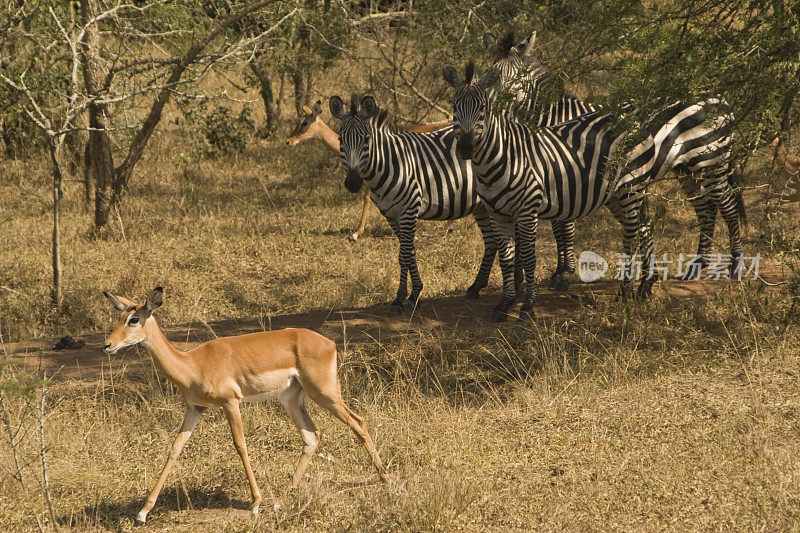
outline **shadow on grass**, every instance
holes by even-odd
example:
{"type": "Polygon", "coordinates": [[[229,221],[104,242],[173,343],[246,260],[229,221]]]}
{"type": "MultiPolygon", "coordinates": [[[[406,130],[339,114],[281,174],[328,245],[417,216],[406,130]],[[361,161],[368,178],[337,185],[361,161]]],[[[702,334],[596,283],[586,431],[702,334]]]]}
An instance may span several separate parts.
{"type": "MultiPolygon", "coordinates": [[[[232,509],[249,511],[251,502],[232,498],[221,488],[209,490],[194,488],[188,489],[188,500],[186,491],[172,487],[165,487],[152,510],[148,515],[148,524],[156,522],[169,512],[176,512],[189,510],[226,509],[232,509]]],[[[57,518],[62,527],[81,528],[103,528],[118,530],[132,525],[136,515],[144,504],[146,495],[135,498],[129,498],[115,501],[107,500],[86,506],[81,510],[57,518]]]]}

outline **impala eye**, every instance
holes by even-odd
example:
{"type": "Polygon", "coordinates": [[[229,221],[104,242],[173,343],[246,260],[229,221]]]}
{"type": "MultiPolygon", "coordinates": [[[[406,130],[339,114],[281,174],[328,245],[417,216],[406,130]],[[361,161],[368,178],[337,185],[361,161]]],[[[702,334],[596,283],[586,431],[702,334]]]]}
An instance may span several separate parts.
{"type": "Polygon", "coordinates": [[[137,324],[139,321],[139,317],[135,316],[133,316],[129,319],[128,323],[129,325],[133,324],[137,324]]]}
{"type": "Polygon", "coordinates": [[[308,126],[308,122],[304,120],[303,120],[300,125],[302,126],[300,127],[304,127],[308,126]]]}

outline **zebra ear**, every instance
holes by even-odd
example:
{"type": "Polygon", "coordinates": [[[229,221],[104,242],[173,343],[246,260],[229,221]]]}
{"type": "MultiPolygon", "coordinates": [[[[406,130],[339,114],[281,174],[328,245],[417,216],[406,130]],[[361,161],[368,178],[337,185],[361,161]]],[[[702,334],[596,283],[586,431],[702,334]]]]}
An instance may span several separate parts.
{"type": "Polygon", "coordinates": [[[527,39],[518,44],[516,48],[520,57],[527,57],[532,50],[536,39],[537,32],[535,30],[531,36],[527,39]]]}
{"type": "Polygon", "coordinates": [[[342,99],[337,95],[333,95],[330,99],[329,105],[332,116],[338,119],[343,119],[346,114],[344,108],[344,104],[342,99]]]}
{"type": "Polygon", "coordinates": [[[369,119],[374,116],[377,110],[377,106],[374,98],[370,95],[365,95],[361,100],[359,108],[358,113],[361,118],[365,120],[369,119]]]}
{"type": "Polygon", "coordinates": [[[322,113],[321,102],[320,100],[317,100],[313,106],[311,110],[313,118],[315,118],[321,114],[322,113]]]}
{"type": "Polygon", "coordinates": [[[449,65],[444,66],[443,74],[444,78],[452,87],[456,88],[461,85],[462,81],[456,69],[449,65]]]}
{"type": "Polygon", "coordinates": [[[498,68],[493,67],[477,81],[477,85],[483,90],[486,90],[490,87],[497,83],[500,77],[500,72],[498,68]]]}
{"type": "Polygon", "coordinates": [[[483,41],[485,48],[490,49],[496,44],[497,40],[495,36],[492,32],[489,31],[485,32],[485,33],[483,37],[483,41]]]}

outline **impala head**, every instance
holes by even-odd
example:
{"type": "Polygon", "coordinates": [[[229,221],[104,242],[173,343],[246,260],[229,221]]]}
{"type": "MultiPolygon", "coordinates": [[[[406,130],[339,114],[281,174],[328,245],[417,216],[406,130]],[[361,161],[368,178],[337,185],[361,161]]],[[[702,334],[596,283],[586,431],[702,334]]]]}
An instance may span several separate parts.
{"type": "Polygon", "coordinates": [[[493,99],[493,93],[490,89],[498,81],[500,74],[499,70],[493,67],[479,79],[476,74],[474,62],[470,61],[465,68],[465,78],[461,79],[455,68],[448,65],[444,67],[444,78],[455,90],[453,101],[453,118],[454,132],[457,140],[456,151],[458,157],[467,160],[471,159],[475,145],[479,143],[484,134],[487,117],[491,112],[491,106],[493,99]]]}
{"type": "Polygon", "coordinates": [[[335,94],[330,100],[330,109],[333,116],[341,120],[339,131],[340,155],[342,163],[347,173],[344,184],[348,191],[355,194],[361,189],[368,165],[370,146],[374,132],[387,124],[387,112],[379,109],[373,97],[369,95],[361,96],[354,93],[351,97],[350,108],[346,109],[343,100],[335,94]]]}
{"type": "Polygon", "coordinates": [[[119,349],[137,344],[145,339],[145,325],[150,318],[154,310],[161,306],[163,299],[163,287],[156,287],[147,297],[144,304],[138,305],[123,297],[113,295],[107,292],[103,293],[115,309],[122,313],[121,320],[113,331],[106,339],[104,350],[108,353],[116,353],[119,349]]]}
{"type": "Polygon", "coordinates": [[[294,129],[286,140],[286,145],[293,146],[302,142],[315,136],[316,131],[315,124],[322,111],[321,104],[319,100],[310,108],[306,105],[302,106],[302,110],[297,124],[294,129]]]}

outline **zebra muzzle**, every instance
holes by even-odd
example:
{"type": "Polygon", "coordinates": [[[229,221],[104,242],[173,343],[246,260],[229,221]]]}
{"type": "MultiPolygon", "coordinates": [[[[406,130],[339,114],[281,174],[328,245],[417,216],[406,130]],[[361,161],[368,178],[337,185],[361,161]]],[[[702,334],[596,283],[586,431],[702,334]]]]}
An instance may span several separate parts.
{"type": "Polygon", "coordinates": [[[345,187],[348,191],[352,193],[356,193],[360,191],[363,184],[363,180],[357,171],[350,169],[352,170],[348,170],[344,183],[345,187]]]}
{"type": "Polygon", "coordinates": [[[458,138],[456,146],[456,152],[458,157],[463,160],[471,160],[473,152],[473,139],[471,133],[465,133],[458,138]]]}

